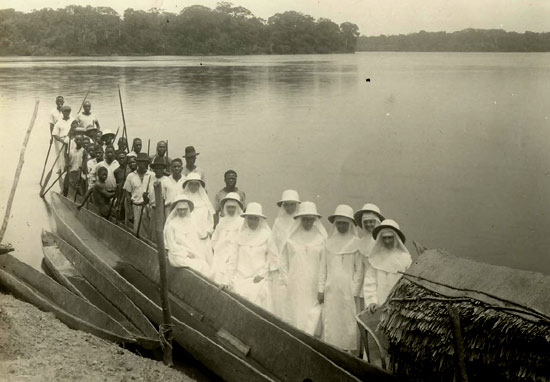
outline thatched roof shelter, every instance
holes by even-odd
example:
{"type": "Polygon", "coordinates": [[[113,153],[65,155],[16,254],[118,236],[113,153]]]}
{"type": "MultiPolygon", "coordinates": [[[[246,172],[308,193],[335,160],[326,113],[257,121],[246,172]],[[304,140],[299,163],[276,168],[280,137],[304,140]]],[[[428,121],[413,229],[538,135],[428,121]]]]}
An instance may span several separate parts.
{"type": "Polygon", "coordinates": [[[452,381],[455,374],[455,351],[452,327],[448,309],[450,305],[458,311],[465,351],[464,355],[469,381],[550,381],[550,277],[543,274],[490,265],[456,257],[436,250],[429,250],[420,255],[393,290],[384,309],[379,328],[385,333],[389,341],[389,351],[396,374],[420,381],[452,381]]]}

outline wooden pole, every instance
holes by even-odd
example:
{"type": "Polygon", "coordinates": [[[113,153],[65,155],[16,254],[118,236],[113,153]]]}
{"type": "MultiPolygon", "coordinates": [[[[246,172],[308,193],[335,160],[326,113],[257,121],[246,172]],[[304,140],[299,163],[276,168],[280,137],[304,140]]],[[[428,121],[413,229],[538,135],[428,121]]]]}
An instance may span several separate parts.
{"type": "MultiPolygon", "coordinates": [[[[139,238],[139,233],[142,222],[143,214],[144,208],[145,210],[146,205],[145,201],[143,201],[143,205],[141,206],[139,218],[138,225],[136,232],[136,237],[139,238]]],[[[145,193],[148,195],[149,188],[151,177],[150,173],[149,176],[147,186],[145,193]]]]}
{"type": "Polygon", "coordinates": [[[123,137],[124,135],[128,143],[128,137],[126,124],[125,120],[125,116],[123,106],[120,88],[120,85],[118,84],[117,83],[118,87],[119,98],[121,110],[123,122],[123,137]]]}
{"type": "Polygon", "coordinates": [[[459,314],[456,308],[450,304],[448,306],[448,312],[450,317],[451,325],[453,332],[453,341],[455,352],[455,363],[456,367],[455,376],[455,380],[459,382],[468,382],[468,378],[466,369],[465,358],[465,353],[463,339],[461,331],[459,314]]]}
{"type": "Polygon", "coordinates": [[[42,186],[46,167],[49,157],[53,143],[53,138],[54,137],[50,136],[50,140],[49,147],[46,158],[44,164],[40,180],[39,184],[42,186]]]}
{"type": "Polygon", "coordinates": [[[166,254],[163,230],[164,232],[164,201],[162,195],[161,185],[160,181],[154,181],[154,189],[156,204],[157,206],[154,218],[156,219],[156,236],[160,276],[161,292],[161,298],[163,314],[163,323],[160,327],[159,331],[161,343],[164,353],[163,361],[166,365],[173,366],[172,355],[172,336],[171,313],[170,304],[168,296],[168,284],[167,273],[166,254]]]}
{"type": "Polygon", "coordinates": [[[20,154],[19,162],[17,166],[14,179],[8,200],[2,225],[0,229],[0,242],[1,242],[6,231],[12,206],[15,193],[18,183],[24,162],[24,157],[29,138],[35,122],[39,106],[39,101],[36,101],[33,115],[25,136],[24,139],[20,154]]]}

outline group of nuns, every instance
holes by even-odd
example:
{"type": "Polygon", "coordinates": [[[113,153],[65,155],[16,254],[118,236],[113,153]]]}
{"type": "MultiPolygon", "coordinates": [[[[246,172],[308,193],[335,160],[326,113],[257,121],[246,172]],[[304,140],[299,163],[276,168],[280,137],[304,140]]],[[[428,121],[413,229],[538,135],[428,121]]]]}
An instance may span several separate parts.
{"type": "Polygon", "coordinates": [[[186,180],[183,193],[174,200],[164,229],[165,243],[170,264],[175,267],[189,267],[278,316],[296,327],[341,349],[355,353],[358,348],[356,313],[366,308],[372,311],[385,302],[392,288],[411,263],[411,258],[404,244],[405,236],[396,221],[385,218],[375,204],[366,204],[356,212],[348,205],[339,205],[328,219],[332,225],[328,233],[321,222],[315,203],[307,201],[301,202],[295,190],[285,190],[278,204],[280,210],[271,230],[268,225],[260,203],[250,202],[245,209],[238,194],[230,192],[222,199],[219,223],[213,230],[214,209],[204,189],[204,181],[191,173],[186,180]]]}

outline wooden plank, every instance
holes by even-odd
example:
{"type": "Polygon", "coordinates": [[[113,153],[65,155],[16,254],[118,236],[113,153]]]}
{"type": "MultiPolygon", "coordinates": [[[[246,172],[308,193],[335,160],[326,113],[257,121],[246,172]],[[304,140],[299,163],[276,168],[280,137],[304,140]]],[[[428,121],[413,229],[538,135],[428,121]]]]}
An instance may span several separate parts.
{"type": "Polygon", "coordinates": [[[217,336],[226,341],[232,346],[240,352],[243,356],[247,356],[250,351],[250,346],[247,345],[241,341],[236,337],[223,328],[217,332],[217,336]]]}

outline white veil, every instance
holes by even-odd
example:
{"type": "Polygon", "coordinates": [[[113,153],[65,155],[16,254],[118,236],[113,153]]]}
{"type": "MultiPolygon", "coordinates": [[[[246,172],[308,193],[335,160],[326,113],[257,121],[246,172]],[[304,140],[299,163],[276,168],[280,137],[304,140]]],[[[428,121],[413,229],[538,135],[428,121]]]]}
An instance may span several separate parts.
{"type": "Polygon", "coordinates": [[[352,254],[359,250],[359,241],[356,226],[351,218],[340,216],[336,216],[334,219],[334,223],[328,236],[326,245],[328,250],[333,254],[352,254]],[[348,222],[350,226],[348,230],[345,234],[341,234],[336,227],[336,223],[340,221],[348,222]]]}
{"type": "Polygon", "coordinates": [[[399,236],[392,228],[383,228],[379,232],[374,246],[369,257],[369,263],[376,269],[391,273],[403,272],[411,265],[412,261],[411,257],[407,249],[404,245],[399,236]],[[389,233],[393,234],[395,241],[394,247],[392,249],[388,249],[383,245],[382,240],[383,235],[389,233]]]}

